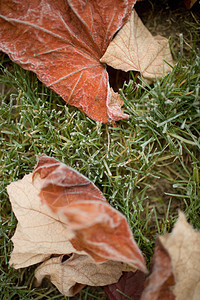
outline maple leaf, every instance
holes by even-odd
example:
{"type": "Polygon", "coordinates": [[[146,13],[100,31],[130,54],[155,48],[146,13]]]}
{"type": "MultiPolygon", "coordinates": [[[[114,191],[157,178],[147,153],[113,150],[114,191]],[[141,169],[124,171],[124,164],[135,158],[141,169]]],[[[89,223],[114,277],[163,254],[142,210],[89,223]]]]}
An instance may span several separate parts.
{"type": "Polygon", "coordinates": [[[108,47],[105,53],[100,61],[105,63],[116,69],[120,69],[127,72],[132,70],[139,71],[146,81],[150,83],[154,81],[156,78],[160,78],[165,74],[171,71],[171,67],[163,61],[165,60],[173,66],[173,62],[167,39],[161,36],[153,37],[146,27],[145,27],[135,11],[134,9],[129,20],[117,34],[111,42],[108,47]]]}
{"type": "Polygon", "coordinates": [[[72,295],[85,285],[103,285],[116,282],[120,277],[123,271],[134,271],[138,269],[146,272],[144,259],[134,240],[132,233],[124,216],[109,205],[100,190],[84,176],[56,160],[45,155],[41,155],[33,173],[25,175],[23,179],[10,184],[7,189],[13,209],[18,221],[17,229],[13,237],[14,249],[11,255],[10,264],[17,268],[25,267],[49,259],[36,270],[36,278],[39,283],[44,276],[49,276],[60,291],[66,295],[72,295]],[[97,279],[103,273],[107,274],[103,279],[97,279]],[[57,255],[57,257],[50,258],[51,255],[57,255]],[[82,264],[81,273],[79,269],[82,264]],[[94,278],[94,271],[97,276],[94,278]],[[71,273],[71,280],[68,279],[71,273]]]}
{"type": "Polygon", "coordinates": [[[48,87],[55,91],[68,103],[77,107],[91,118],[97,121],[110,122],[129,117],[122,112],[121,108],[118,104],[111,101],[111,94],[106,67],[99,61],[116,31],[123,26],[130,16],[133,6],[136,0],[99,0],[98,2],[91,0],[59,0],[55,1],[51,0],[33,0],[35,1],[25,0],[18,1],[12,0],[1,0],[0,5],[0,49],[8,54],[12,60],[24,68],[35,72],[40,80],[48,87]]]}

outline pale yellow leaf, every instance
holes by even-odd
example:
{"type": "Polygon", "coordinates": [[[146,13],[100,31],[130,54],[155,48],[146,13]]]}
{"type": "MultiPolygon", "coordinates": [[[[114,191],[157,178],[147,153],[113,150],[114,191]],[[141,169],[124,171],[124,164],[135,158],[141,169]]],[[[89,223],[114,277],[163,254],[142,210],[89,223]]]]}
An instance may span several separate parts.
{"type": "Polygon", "coordinates": [[[67,296],[72,296],[76,294],[82,287],[86,285],[95,286],[102,286],[114,283],[118,281],[122,274],[122,271],[130,270],[135,271],[135,268],[128,268],[127,270],[127,265],[120,262],[109,261],[99,264],[95,263],[93,259],[87,256],[79,255],[75,254],[72,256],[63,262],[62,263],[63,256],[56,257],[52,258],[45,262],[37,268],[35,272],[35,276],[37,280],[37,284],[40,285],[43,278],[46,277],[50,278],[51,282],[56,286],[61,293],[67,296]]]}
{"type": "Polygon", "coordinates": [[[176,296],[176,300],[199,300],[200,298],[200,239],[200,232],[194,230],[191,225],[188,224],[185,217],[180,211],[178,220],[175,225],[172,233],[163,235],[159,237],[163,245],[169,253],[172,261],[173,270],[176,284],[173,288],[173,292],[176,296]]]}
{"type": "Polygon", "coordinates": [[[155,81],[155,78],[159,78],[171,71],[171,67],[163,61],[165,60],[172,65],[173,63],[172,57],[170,51],[168,41],[166,38],[159,36],[153,37],[152,35],[144,25],[141,20],[138,16],[136,12],[133,10],[131,17],[129,20],[118,33],[108,47],[105,53],[100,61],[107,64],[116,69],[120,69],[124,71],[128,71],[133,70],[140,72],[143,78],[149,82],[155,81]]]}
{"type": "Polygon", "coordinates": [[[39,177],[35,181],[33,186],[32,179],[32,174],[27,175],[21,180],[11,183],[7,188],[13,210],[18,220],[17,228],[12,240],[14,244],[14,249],[11,255],[10,263],[15,268],[19,268],[28,266],[42,261],[47,258],[52,254],[65,254],[74,252],[78,252],[73,247],[69,240],[73,235],[64,220],[62,220],[62,215],[55,214],[45,205],[41,204],[40,198],[38,197],[40,185],[39,177]]]}

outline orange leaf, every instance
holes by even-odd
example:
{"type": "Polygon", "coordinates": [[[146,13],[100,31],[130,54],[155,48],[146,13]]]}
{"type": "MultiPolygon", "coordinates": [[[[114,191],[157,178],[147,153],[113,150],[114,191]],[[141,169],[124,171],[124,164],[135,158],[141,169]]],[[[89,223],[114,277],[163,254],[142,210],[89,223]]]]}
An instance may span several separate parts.
{"type": "Polygon", "coordinates": [[[94,200],[107,201],[99,189],[88,179],[71,168],[53,158],[51,158],[43,154],[39,158],[38,163],[34,170],[33,175],[33,180],[38,173],[43,181],[43,185],[39,195],[43,203],[45,203],[51,208],[53,212],[57,212],[61,207],[64,207],[68,204],[73,201],[82,200],[94,200]]]}
{"type": "Polygon", "coordinates": [[[1,0],[0,7],[0,49],[8,54],[12,60],[24,68],[35,72],[40,80],[50,88],[60,95],[67,103],[77,107],[91,118],[97,121],[110,122],[128,117],[122,111],[120,107],[111,104],[111,95],[107,72],[105,66],[98,61],[104,53],[115,32],[127,21],[136,0],[99,0],[98,2],[91,0],[59,0],[55,1],[51,0],[23,0],[19,1],[11,0],[1,0]]]}
{"type": "Polygon", "coordinates": [[[77,251],[84,251],[90,255],[97,262],[103,262],[107,260],[121,261],[130,264],[143,271],[146,272],[146,268],[144,259],[133,238],[132,234],[125,217],[109,205],[101,193],[87,178],[56,160],[45,155],[39,156],[39,161],[34,171],[33,179],[39,174],[43,182],[39,195],[44,203],[46,203],[53,212],[59,212],[66,217],[69,227],[75,235],[70,241],[77,251]]]}

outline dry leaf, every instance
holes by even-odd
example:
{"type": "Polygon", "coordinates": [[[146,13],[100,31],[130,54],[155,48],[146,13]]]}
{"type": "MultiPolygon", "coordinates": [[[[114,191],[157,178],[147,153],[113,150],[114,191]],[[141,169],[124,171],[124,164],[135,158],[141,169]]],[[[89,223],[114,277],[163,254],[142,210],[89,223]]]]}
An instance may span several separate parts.
{"type": "Polygon", "coordinates": [[[188,10],[192,8],[193,6],[197,1],[198,0],[184,0],[184,2],[186,6],[186,7],[188,10]]]}
{"type": "Polygon", "coordinates": [[[110,259],[112,260],[121,261],[131,264],[145,272],[146,270],[144,259],[133,238],[132,234],[125,217],[107,203],[101,192],[86,178],[77,172],[56,160],[45,155],[41,155],[34,171],[34,178],[40,175],[43,183],[39,194],[43,202],[54,212],[61,212],[67,223],[75,236],[71,240],[72,244],[77,251],[84,251],[94,258],[95,262],[103,262],[110,259]]]}
{"type": "Polygon", "coordinates": [[[97,121],[110,122],[129,117],[122,112],[119,106],[117,108],[110,103],[111,95],[107,72],[105,66],[99,61],[116,31],[120,29],[130,16],[133,6],[136,0],[99,0],[98,2],[91,0],[88,1],[84,0],[42,0],[23,0],[19,1],[11,0],[1,0],[0,5],[0,49],[8,54],[12,60],[24,68],[35,72],[40,80],[50,88],[60,95],[67,103],[77,107],[91,118],[97,121]]]}
{"type": "Polygon", "coordinates": [[[200,262],[200,232],[194,230],[191,225],[188,224],[184,215],[181,211],[180,211],[178,220],[175,225],[172,233],[159,237],[163,245],[168,251],[171,258],[175,280],[176,283],[173,289],[173,293],[175,294],[176,300],[199,300],[200,294],[200,274],[199,270],[200,262]]]}
{"type": "Polygon", "coordinates": [[[175,296],[174,295],[170,289],[175,283],[172,265],[170,256],[158,238],[156,242],[154,255],[152,261],[152,270],[150,275],[147,279],[145,283],[145,288],[143,292],[140,300],[174,300],[175,296]]]}
{"type": "Polygon", "coordinates": [[[76,252],[69,240],[73,235],[67,224],[62,220],[62,216],[54,214],[47,206],[42,204],[38,195],[40,190],[40,182],[38,177],[35,181],[33,186],[32,181],[32,174],[25,175],[23,179],[16,182],[11,183],[7,188],[13,210],[18,221],[16,230],[12,240],[14,244],[14,249],[11,255],[10,264],[17,268],[27,267],[28,266],[40,262],[54,254],[66,254],[76,252]]]}
{"type": "Polygon", "coordinates": [[[126,300],[131,298],[135,300],[140,300],[141,295],[144,287],[145,275],[144,273],[140,271],[136,271],[135,273],[131,272],[124,272],[120,279],[117,283],[111,284],[106,286],[104,289],[109,300],[126,300]],[[125,297],[128,296],[129,298],[125,297]]]}
{"type": "Polygon", "coordinates": [[[11,255],[10,264],[17,268],[24,267],[49,259],[37,269],[36,274],[39,283],[45,275],[51,277],[54,284],[66,295],[71,295],[75,293],[86,284],[103,285],[116,282],[124,271],[134,271],[138,268],[146,272],[145,262],[143,257],[133,238],[132,233],[124,216],[110,206],[106,201],[102,193],[87,178],[56,160],[45,155],[41,155],[33,174],[26,175],[23,179],[10,184],[7,188],[13,210],[18,220],[17,228],[12,240],[14,244],[14,249],[11,255]],[[107,274],[107,278],[97,279],[103,273],[107,274]],[[82,275],[80,272],[80,262],[82,262],[82,275]],[[74,253],[71,259],[64,259],[74,253]],[[74,274],[69,282],[69,274],[74,274]],[[56,258],[50,258],[51,255],[56,255],[56,258]],[[64,279],[60,274],[65,274],[64,279]],[[80,276],[75,276],[78,272],[80,276]]]}
{"type": "Polygon", "coordinates": [[[168,41],[166,38],[159,36],[153,37],[146,27],[145,27],[135,11],[133,11],[130,19],[123,27],[114,38],[108,47],[105,53],[100,61],[107,64],[116,69],[120,69],[124,71],[128,71],[132,70],[139,71],[144,78],[146,80],[151,82],[167,73],[171,71],[171,67],[163,61],[165,59],[168,63],[173,64],[173,62],[168,43],[168,41]]]}
{"type": "Polygon", "coordinates": [[[43,278],[46,277],[50,278],[51,282],[56,286],[61,293],[67,296],[72,296],[82,289],[85,285],[96,286],[103,286],[110,283],[118,281],[118,280],[122,273],[123,269],[123,264],[119,262],[108,261],[101,264],[95,264],[91,258],[87,256],[82,256],[74,254],[73,256],[63,261],[63,256],[52,258],[42,264],[36,269],[35,276],[37,280],[37,285],[41,284],[43,278]]]}

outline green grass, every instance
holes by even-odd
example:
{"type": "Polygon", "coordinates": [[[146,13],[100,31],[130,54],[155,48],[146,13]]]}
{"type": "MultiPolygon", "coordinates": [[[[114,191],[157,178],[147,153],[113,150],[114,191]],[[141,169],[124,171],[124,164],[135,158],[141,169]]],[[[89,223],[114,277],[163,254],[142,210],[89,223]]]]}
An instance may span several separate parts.
{"type": "MultiPolygon", "coordinates": [[[[17,222],[11,208],[5,187],[11,182],[19,179],[34,169],[38,155],[44,153],[54,157],[77,170],[86,176],[96,184],[104,194],[110,204],[125,215],[133,231],[134,236],[146,259],[148,264],[153,254],[155,238],[157,233],[162,234],[171,230],[177,217],[178,209],[183,210],[189,221],[195,228],[200,229],[200,200],[199,177],[200,155],[200,97],[199,93],[200,71],[200,57],[191,50],[191,57],[185,60],[183,55],[179,55],[179,61],[174,67],[172,72],[164,78],[153,85],[144,87],[141,81],[136,83],[132,75],[128,84],[124,84],[121,93],[125,103],[125,110],[130,116],[129,120],[118,122],[116,128],[109,124],[97,124],[75,108],[66,106],[62,99],[39,82],[35,75],[10,62],[6,55],[1,54],[0,61],[2,66],[0,80],[2,92],[0,97],[0,154],[1,164],[0,173],[1,177],[0,228],[0,293],[4,299],[69,299],[62,295],[46,280],[41,288],[34,288],[34,266],[25,269],[15,270],[8,266],[9,256],[12,250],[12,243],[10,239],[14,232],[17,222]]],[[[101,290],[88,287],[80,292],[77,299],[106,299],[101,290]]]]}

